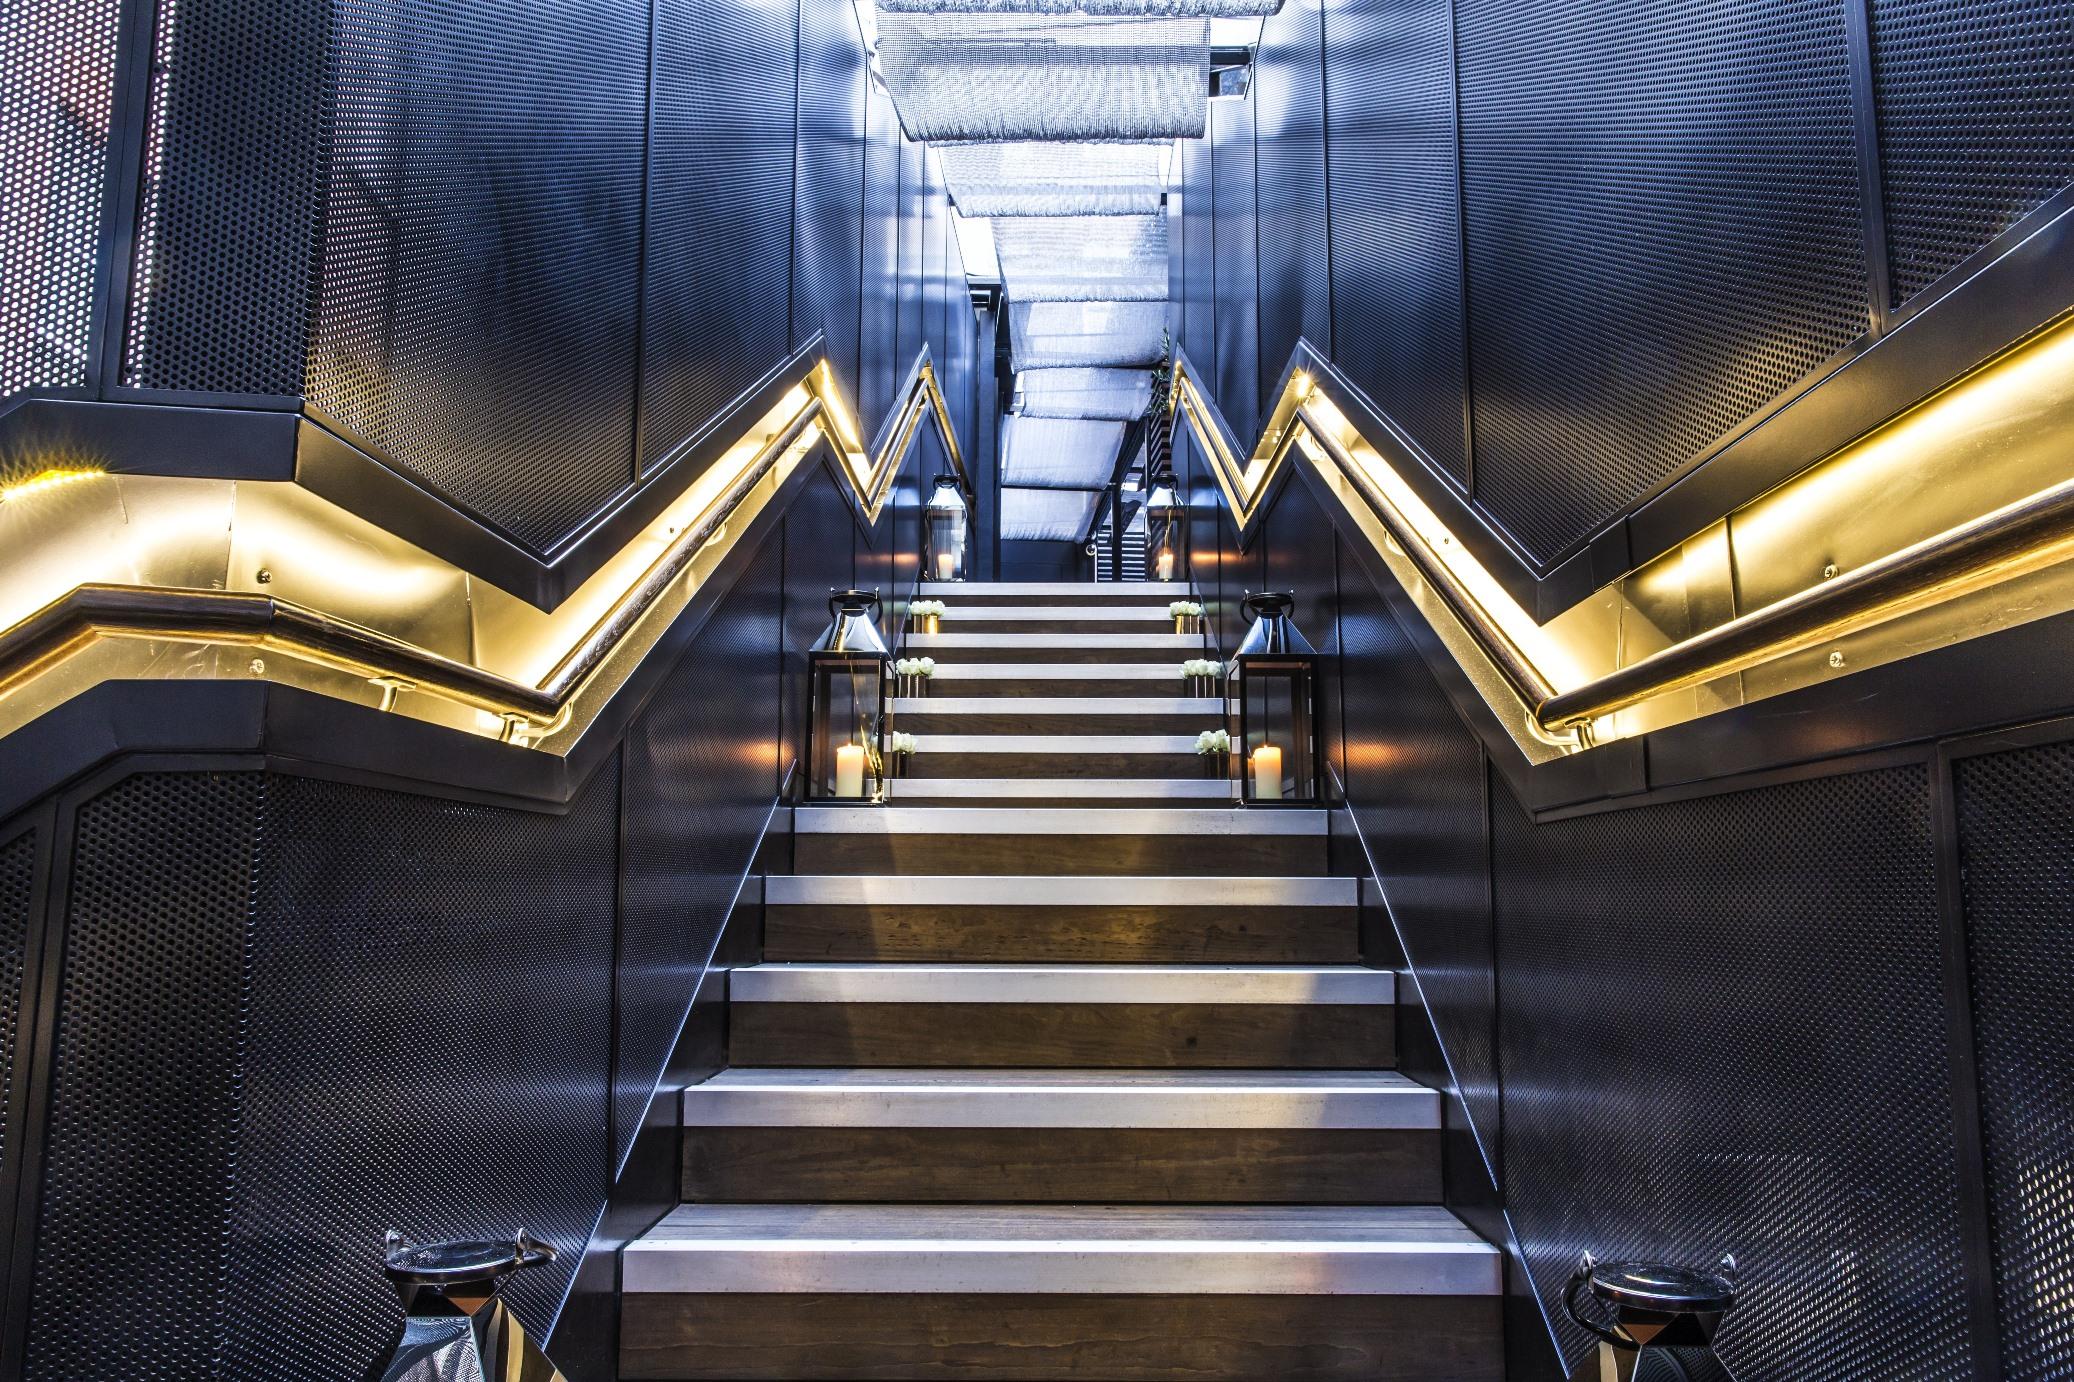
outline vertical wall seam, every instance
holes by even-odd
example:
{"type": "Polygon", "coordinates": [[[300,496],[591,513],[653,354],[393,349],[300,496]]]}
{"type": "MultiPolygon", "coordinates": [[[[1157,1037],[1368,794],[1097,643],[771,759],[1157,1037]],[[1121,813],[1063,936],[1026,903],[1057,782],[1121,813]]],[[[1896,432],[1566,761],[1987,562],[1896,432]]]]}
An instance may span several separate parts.
{"type": "Polygon", "coordinates": [[[1457,0],[1448,0],[1448,48],[1454,184],[1458,266],[1457,316],[1460,327],[1462,386],[1463,492],[1474,502],[1477,489],[1477,477],[1474,418],[1473,354],[1469,303],[1470,287],[1464,147],[1462,116],[1460,41],[1457,0]]]}
{"type": "Polygon", "coordinates": [[[631,355],[632,382],[631,397],[632,417],[629,470],[635,484],[642,479],[646,437],[645,364],[649,286],[647,266],[653,210],[652,197],[656,111],[657,9],[668,0],[650,0],[648,7],[647,57],[644,94],[640,224],[637,240],[634,330],[631,355]]]}
{"type": "Polygon", "coordinates": [[[1860,185],[1861,222],[1867,278],[1868,329],[1876,336],[1887,330],[1893,304],[1885,207],[1885,190],[1878,116],[1877,86],[1873,69],[1872,0],[1844,0],[1849,60],[1853,129],[1860,185]]]}

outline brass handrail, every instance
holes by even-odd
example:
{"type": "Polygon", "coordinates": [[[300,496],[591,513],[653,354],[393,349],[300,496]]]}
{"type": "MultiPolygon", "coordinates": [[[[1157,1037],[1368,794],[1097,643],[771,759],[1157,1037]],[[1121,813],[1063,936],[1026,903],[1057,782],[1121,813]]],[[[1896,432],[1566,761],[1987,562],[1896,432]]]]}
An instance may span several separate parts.
{"type": "MultiPolygon", "coordinates": [[[[1311,371],[1331,371],[1306,345],[1299,345],[1262,436],[1242,462],[1237,440],[1185,355],[1177,352],[1169,407],[1188,425],[1242,535],[1257,520],[1268,490],[1294,451],[1316,466],[1320,457],[1357,492],[1370,515],[1516,697],[1528,725],[1547,741],[1572,750],[1590,746],[1597,722],[1623,710],[1742,673],[1964,595],[2074,558],[2074,477],[2019,499],[1826,579],[1561,691],[1420,529],[1382,490],[1339,433],[1360,428],[1327,403],[1320,416],[1321,390],[1311,371]]],[[[1843,654],[1835,652],[1830,666],[1841,669],[1843,654]]]]}

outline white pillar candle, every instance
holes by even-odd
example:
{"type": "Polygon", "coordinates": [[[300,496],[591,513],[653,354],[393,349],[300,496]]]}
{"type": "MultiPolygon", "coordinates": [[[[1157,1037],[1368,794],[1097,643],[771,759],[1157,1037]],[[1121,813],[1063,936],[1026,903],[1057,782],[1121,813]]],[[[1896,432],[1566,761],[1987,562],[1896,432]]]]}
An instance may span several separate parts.
{"type": "Polygon", "coordinates": [[[1280,746],[1265,744],[1254,750],[1250,760],[1255,798],[1263,800],[1281,800],[1283,796],[1282,783],[1283,754],[1280,746]]]}
{"type": "Polygon", "coordinates": [[[846,744],[838,747],[836,753],[836,796],[846,798],[861,798],[864,794],[864,778],[866,763],[866,752],[864,746],[857,744],[846,744]]]}
{"type": "Polygon", "coordinates": [[[1163,582],[1170,581],[1173,575],[1175,560],[1174,553],[1170,550],[1161,550],[1157,555],[1157,579],[1163,582]]]}
{"type": "Polygon", "coordinates": [[[955,561],[955,554],[951,552],[939,552],[937,556],[937,576],[940,581],[948,581],[952,579],[955,561]]]}

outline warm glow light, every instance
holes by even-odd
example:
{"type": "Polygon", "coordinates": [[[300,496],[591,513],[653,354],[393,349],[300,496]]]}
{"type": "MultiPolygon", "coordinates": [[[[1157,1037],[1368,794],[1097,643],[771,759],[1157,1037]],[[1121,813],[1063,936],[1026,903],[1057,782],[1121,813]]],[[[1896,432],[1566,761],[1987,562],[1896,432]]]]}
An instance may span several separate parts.
{"type": "Polygon", "coordinates": [[[1264,744],[1254,750],[1250,759],[1254,796],[1262,800],[1281,800],[1283,796],[1283,753],[1279,745],[1264,744]]]}
{"type": "Polygon", "coordinates": [[[81,481],[101,477],[106,473],[98,468],[51,468],[32,475],[22,481],[0,487],[0,503],[20,501],[36,494],[81,481]]]}
{"type": "Polygon", "coordinates": [[[1157,555],[1157,579],[1163,582],[1172,581],[1175,563],[1174,553],[1170,550],[1162,550],[1157,555]]]}
{"type": "Polygon", "coordinates": [[[864,777],[866,762],[866,750],[861,744],[846,744],[838,747],[836,753],[836,775],[835,796],[843,798],[861,798],[864,794],[864,777]]]}

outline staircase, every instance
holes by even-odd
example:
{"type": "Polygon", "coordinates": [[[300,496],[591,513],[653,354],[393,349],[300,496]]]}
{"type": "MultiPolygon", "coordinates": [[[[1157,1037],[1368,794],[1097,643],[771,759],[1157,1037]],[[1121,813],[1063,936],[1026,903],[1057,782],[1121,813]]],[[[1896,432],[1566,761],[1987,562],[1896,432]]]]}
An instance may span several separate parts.
{"type": "Polygon", "coordinates": [[[1202,777],[1192,742],[1220,716],[1218,701],[1181,699],[1178,665],[1201,641],[1173,634],[1164,608],[1183,586],[961,584],[924,590],[949,606],[942,633],[908,640],[940,663],[932,694],[893,707],[921,748],[885,807],[813,807],[795,813],[795,875],[767,880],[763,963],[731,975],[728,1069],[684,1093],[683,1205],[623,1255],[622,1377],[683,1379],[1411,1379],[1474,1382],[1500,1378],[1501,1256],[1440,1207],[1439,1097],[1394,1072],[1396,976],[1360,965],[1356,881],[1328,876],[1324,812],[1233,809],[1228,784],[1202,777]]]}

